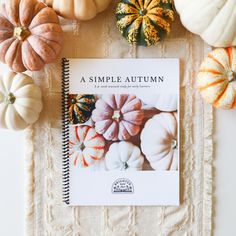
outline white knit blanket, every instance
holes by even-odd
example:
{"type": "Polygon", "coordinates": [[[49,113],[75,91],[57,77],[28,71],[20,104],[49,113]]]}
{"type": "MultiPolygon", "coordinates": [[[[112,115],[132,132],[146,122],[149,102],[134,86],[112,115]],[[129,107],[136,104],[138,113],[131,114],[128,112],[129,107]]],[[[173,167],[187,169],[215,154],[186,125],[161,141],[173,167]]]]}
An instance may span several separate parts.
{"type": "Polygon", "coordinates": [[[38,122],[27,130],[26,141],[27,148],[26,159],[26,189],[27,193],[26,212],[26,235],[41,236],[135,236],[207,236],[212,234],[212,136],[213,120],[211,107],[204,105],[199,95],[194,88],[197,70],[208,48],[204,44],[200,38],[189,33],[183,28],[177,16],[171,33],[164,42],[155,47],[148,48],[131,46],[121,37],[115,25],[115,1],[108,10],[98,16],[92,21],[80,23],[62,20],[65,39],[61,57],[96,58],[144,58],[177,57],[181,59],[181,180],[181,207],[69,207],[62,203],[61,130],[61,73],[60,62],[46,66],[44,70],[32,74],[36,82],[42,88],[44,101],[44,109],[38,122]]]}

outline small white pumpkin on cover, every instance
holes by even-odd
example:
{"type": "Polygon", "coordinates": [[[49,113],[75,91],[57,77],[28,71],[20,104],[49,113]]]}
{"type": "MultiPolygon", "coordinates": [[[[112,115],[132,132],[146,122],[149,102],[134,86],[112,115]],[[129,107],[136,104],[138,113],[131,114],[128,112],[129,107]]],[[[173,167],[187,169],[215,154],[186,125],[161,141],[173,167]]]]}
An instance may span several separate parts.
{"type": "Polygon", "coordinates": [[[105,147],[105,141],[103,137],[96,132],[94,128],[93,128],[89,126],[84,125],[80,126],[75,126],[70,128],[69,150],[70,150],[69,156],[74,166],[83,167],[88,167],[93,165],[104,157],[105,147]]]}
{"type": "Polygon", "coordinates": [[[140,151],[139,147],[138,147],[131,143],[126,141],[120,141],[122,142],[117,142],[112,144],[109,149],[105,157],[106,165],[107,169],[110,170],[126,171],[135,170],[135,171],[142,170],[142,167],[144,162],[144,158],[140,151]]]}
{"type": "Polygon", "coordinates": [[[42,109],[42,96],[41,91],[39,87],[35,85],[32,78],[25,74],[17,74],[13,72],[10,72],[0,78],[0,128],[16,130],[20,130],[24,129],[31,124],[35,123],[38,119],[40,113],[42,109]]]}
{"type": "Polygon", "coordinates": [[[179,14],[182,22],[185,27],[190,31],[201,36],[203,39],[205,41],[212,46],[217,47],[223,47],[236,46],[236,0],[175,0],[175,7],[179,14]]]}
{"type": "Polygon", "coordinates": [[[178,107],[178,96],[173,94],[153,94],[137,93],[136,95],[142,102],[155,108],[161,111],[171,112],[172,111],[176,111],[178,107]]]}
{"type": "Polygon", "coordinates": [[[146,122],[145,126],[141,134],[141,148],[147,159],[150,163],[151,167],[155,170],[178,170],[178,128],[177,113],[161,113],[156,115],[152,118],[146,122]]]}

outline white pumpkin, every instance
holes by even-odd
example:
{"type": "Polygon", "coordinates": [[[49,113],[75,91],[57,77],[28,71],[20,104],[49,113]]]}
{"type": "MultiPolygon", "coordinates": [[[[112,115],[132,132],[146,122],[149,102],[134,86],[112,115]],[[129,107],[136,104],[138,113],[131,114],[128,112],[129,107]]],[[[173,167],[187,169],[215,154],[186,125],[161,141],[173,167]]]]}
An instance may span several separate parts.
{"type": "Polygon", "coordinates": [[[165,111],[169,112],[172,111],[176,111],[178,107],[178,97],[177,95],[167,94],[151,94],[141,93],[137,93],[136,96],[144,103],[148,105],[156,108],[161,111],[165,111]]]}
{"type": "Polygon", "coordinates": [[[106,165],[107,169],[110,170],[126,171],[135,170],[142,170],[142,167],[144,162],[144,158],[139,148],[133,144],[129,142],[123,141],[119,142],[117,142],[112,144],[109,149],[105,157],[106,165]]]}
{"type": "Polygon", "coordinates": [[[111,1],[112,0],[45,0],[45,1],[47,5],[52,7],[58,14],[66,18],[72,19],[83,20],[88,20],[92,19],[99,13],[103,11],[107,8],[111,1]]]}
{"type": "Polygon", "coordinates": [[[221,47],[236,46],[236,0],[175,0],[175,7],[179,14],[182,22],[185,27],[192,32],[201,36],[203,39],[205,41],[212,46],[221,47]]]}
{"type": "Polygon", "coordinates": [[[152,118],[146,122],[145,126],[141,134],[141,148],[147,159],[150,163],[151,167],[155,170],[178,170],[178,129],[177,114],[173,113],[161,113],[156,115],[152,118]]]}
{"type": "Polygon", "coordinates": [[[38,119],[40,113],[42,109],[42,98],[41,92],[39,87],[35,85],[31,77],[25,74],[17,74],[13,72],[10,72],[0,78],[0,127],[2,128],[16,130],[20,130],[24,129],[31,124],[35,123],[38,119]]]}
{"type": "Polygon", "coordinates": [[[72,162],[74,166],[83,167],[88,167],[94,165],[96,162],[101,161],[104,156],[105,148],[105,142],[104,138],[95,131],[95,129],[89,126],[84,125],[82,126],[71,126],[70,130],[69,147],[69,154],[71,161],[72,162]]]}

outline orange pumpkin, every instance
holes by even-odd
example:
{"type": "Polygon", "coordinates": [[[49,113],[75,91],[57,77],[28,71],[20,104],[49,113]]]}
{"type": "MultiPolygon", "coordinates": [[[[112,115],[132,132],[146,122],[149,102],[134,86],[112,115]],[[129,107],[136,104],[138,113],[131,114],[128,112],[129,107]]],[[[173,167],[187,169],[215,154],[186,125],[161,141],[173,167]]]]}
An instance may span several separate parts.
{"type": "Polygon", "coordinates": [[[74,126],[76,127],[71,127],[70,134],[69,149],[70,151],[69,155],[73,162],[74,166],[83,167],[88,167],[94,165],[96,162],[101,161],[104,156],[105,150],[105,141],[103,137],[97,133],[96,133],[95,129],[89,126],[74,126]]]}
{"type": "Polygon", "coordinates": [[[219,48],[212,51],[207,57],[202,64],[198,76],[197,83],[197,87],[201,94],[204,99],[215,107],[217,108],[230,109],[236,107],[236,47],[231,47],[229,48],[219,48]]]}
{"type": "Polygon", "coordinates": [[[22,72],[27,70],[36,71],[42,69],[46,63],[50,63],[57,58],[61,50],[62,38],[62,31],[58,17],[54,10],[48,7],[43,3],[36,0],[10,0],[5,4],[1,4],[0,9],[0,61],[7,64],[10,68],[16,72],[22,72]]]}

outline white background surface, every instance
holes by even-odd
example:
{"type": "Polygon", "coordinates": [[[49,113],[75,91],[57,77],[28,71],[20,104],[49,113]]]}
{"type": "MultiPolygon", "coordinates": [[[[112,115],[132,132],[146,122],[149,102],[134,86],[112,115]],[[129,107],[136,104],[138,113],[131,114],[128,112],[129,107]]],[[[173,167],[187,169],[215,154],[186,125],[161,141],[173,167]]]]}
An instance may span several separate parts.
{"type": "MultiPolygon", "coordinates": [[[[215,179],[214,216],[215,214],[214,227],[214,236],[236,236],[236,230],[235,224],[236,214],[236,133],[236,110],[232,111],[217,111],[216,114],[215,141],[215,172],[214,170],[215,179]]],[[[0,191],[0,236],[24,236],[24,132],[16,133],[9,131],[0,130],[0,191]]]]}

